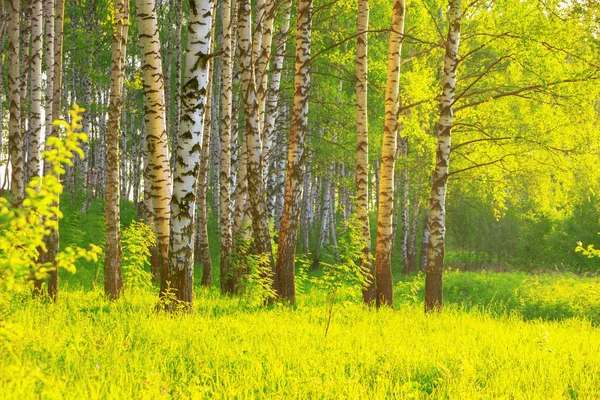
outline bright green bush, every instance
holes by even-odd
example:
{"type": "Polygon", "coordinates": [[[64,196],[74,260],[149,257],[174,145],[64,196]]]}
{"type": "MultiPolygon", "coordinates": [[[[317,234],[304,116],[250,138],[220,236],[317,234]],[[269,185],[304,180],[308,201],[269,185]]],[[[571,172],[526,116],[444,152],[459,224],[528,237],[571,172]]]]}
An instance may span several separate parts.
{"type": "Polygon", "coordinates": [[[0,292],[8,292],[21,289],[27,286],[30,278],[43,279],[50,270],[64,269],[75,273],[75,262],[80,258],[96,261],[100,250],[97,246],[90,245],[90,250],[85,250],[75,246],[66,247],[59,252],[54,263],[40,263],[37,258],[41,249],[45,251],[44,236],[50,233],[50,229],[58,229],[58,220],[63,217],[58,205],[63,188],[59,177],[65,173],[63,165],[71,165],[75,153],[83,158],[83,154],[78,142],[87,140],[86,134],[79,133],[82,109],[76,105],[69,112],[72,119],[71,124],[61,121],[55,121],[54,125],[64,129],[64,138],[51,137],[47,139],[47,150],[42,153],[43,158],[50,166],[50,171],[41,179],[34,177],[26,189],[26,197],[21,208],[13,208],[6,199],[0,197],[0,292]]]}
{"type": "Polygon", "coordinates": [[[149,226],[141,222],[133,221],[129,226],[122,231],[122,244],[123,260],[122,264],[124,283],[128,288],[128,290],[149,290],[152,286],[152,274],[146,270],[150,265],[149,259],[151,255],[150,250],[156,243],[154,232],[149,226]]]}

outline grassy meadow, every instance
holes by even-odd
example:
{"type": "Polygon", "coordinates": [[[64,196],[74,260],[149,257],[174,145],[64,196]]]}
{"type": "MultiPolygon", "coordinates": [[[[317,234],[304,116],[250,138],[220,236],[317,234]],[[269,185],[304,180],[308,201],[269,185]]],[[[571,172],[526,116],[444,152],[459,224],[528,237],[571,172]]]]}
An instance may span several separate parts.
{"type": "Polygon", "coordinates": [[[99,289],[83,290],[76,279],[71,288],[68,277],[58,304],[31,300],[28,294],[15,295],[2,304],[0,334],[0,391],[4,398],[81,398],[85,399],[186,398],[364,399],[421,398],[594,399],[600,396],[600,278],[564,274],[528,275],[521,273],[449,272],[446,277],[446,309],[440,315],[426,315],[422,309],[423,277],[396,277],[396,310],[371,310],[340,293],[326,337],[327,316],[324,293],[308,286],[300,296],[296,308],[277,306],[267,308],[254,306],[245,298],[222,298],[216,288],[198,288],[193,314],[174,314],[155,311],[156,293],[147,290],[129,294],[113,304],[105,299],[99,289]]]}

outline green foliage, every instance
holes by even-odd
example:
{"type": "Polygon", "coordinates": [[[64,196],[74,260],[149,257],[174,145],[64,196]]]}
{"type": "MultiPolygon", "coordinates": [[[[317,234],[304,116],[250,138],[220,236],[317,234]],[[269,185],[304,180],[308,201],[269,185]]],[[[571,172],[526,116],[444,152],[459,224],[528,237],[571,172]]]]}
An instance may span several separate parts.
{"type": "Polygon", "coordinates": [[[123,270],[124,284],[131,290],[146,290],[152,288],[152,274],[148,272],[146,267],[150,265],[149,259],[151,255],[150,250],[156,243],[155,236],[151,228],[147,225],[141,222],[133,221],[130,225],[122,231],[123,270]]]}
{"type": "Polygon", "coordinates": [[[253,239],[246,239],[240,238],[238,241],[237,250],[231,257],[231,264],[232,272],[240,278],[238,283],[239,305],[243,304],[249,308],[256,308],[272,302],[277,296],[273,286],[274,279],[268,254],[252,254],[251,249],[253,239]]]}
{"type": "Polygon", "coordinates": [[[326,292],[331,296],[335,294],[338,290],[342,289],[348,294],[350,298],[357,299],[361,296],[363,287],[367,285],[369,277],[365,276],[360,267],[364,258],[362,250],[361,227],[357,214],[352,214],[346,222],[345,230],[338,240],[339,249],[339,262],[320,262],[323,269],[322,277],[310,279],[311,283],[326,292]]]}
{"type": "Polygon", "coordinates": [[[338,296],[342,290],[345,299],[344,307],[352,300],[356,301],[360,298],[363,289],[373,279],[361,270],[362,261],[364,260],[360,221],[357,214],[353,214],[348,218],[344,233],[339,237],[339,262],[330,263],[321,261],[323,272],[321,276],[309,277],[310,261],[305,258],[299,258],[300,270],[297,279],[297,283],[301,290],[306,288],[308,284],[326,293],[326,313],[327,317],[325,335],[327,335],[338,296]]]}
{"type": "Polygon", "coordinates": [[[53,263],[40,263],[38,259],[39,253],[46,250],[43,238],[53,229],[58,229],[58,220],[63,217],[58,205],[63,188],[59,177],[65,173],[64,165],[71,165],[74,152],[83,158],[83,153],[78,143],[87,139],[85,134],[79,132],[82,109],[76,105],[69,112],[72,119],[71,125],[63,121],[55,121],[54,125],[64,129],[63,138],[51,137],[47,139],[47,150],[43,152],[43,157],[50,166],[48,173],[41,179],[34,177],[26,189],[26,197],[21,208],[13,208],[6,199],[0,197],[0,291],[14,291],[26,286],[29,278],[43,279],[49,271],[60,269],[75,272],[75,262],[80,258],[90,261],[96,261],[101,249],[91,244],[88,251],[75,246],[66,247],[60,251],[53,263]]]}

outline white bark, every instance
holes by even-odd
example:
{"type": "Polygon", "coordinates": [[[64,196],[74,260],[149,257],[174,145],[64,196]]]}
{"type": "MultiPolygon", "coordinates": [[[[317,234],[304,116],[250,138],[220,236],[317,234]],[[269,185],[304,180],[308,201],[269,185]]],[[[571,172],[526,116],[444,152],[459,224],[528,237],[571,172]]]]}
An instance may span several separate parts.
{"type": "Polygon", "coordinates": [[[169,251],[169,276],[172,286],[176,291],[178,299],[192,305],[193,297],[193,246],[194,220],[196,200],[196,186],[202,147],[206,98],[209,82],[209,59],[211,39],[211,25],[213,9],[213,0],[195,0],[190,2],[190,10],[188,26],[188,38],[186,52],[186,65],[182,95],[182,116],[175,154],[175,169],[173,175],[173,193],[171,201],[171,231],[169,251]]]}

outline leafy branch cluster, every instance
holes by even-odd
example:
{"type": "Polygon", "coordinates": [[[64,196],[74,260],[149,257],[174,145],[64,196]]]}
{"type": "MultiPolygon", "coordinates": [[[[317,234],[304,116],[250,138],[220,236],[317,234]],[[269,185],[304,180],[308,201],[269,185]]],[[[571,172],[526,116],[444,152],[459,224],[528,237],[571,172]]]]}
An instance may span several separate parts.
{"type": "Polygon", "coordinates": [[[28,284],[31,278],[44,279],[48,272],[62,268],[75,273],[75,263],[80,258],[96,262],[101,251],[99,247],[91,244],[88,250],[75,246],[70,246],[59,252],[53,263],[39,261],[39,253],[47,251],[44,241],[44,236],[50,234],[52,230],[58,229],[58,220],[63,217],[58,205],[60,194],[64,191],[59,177],[65,174],[64,165],[73,166],[72,159],[76,153],[83,159],[84,155],[79,143],[87,140],[87,136],[80,132],[83,109],[76,105],[70,110],[71,124],[64,121],[54,121],[53,125],[63,129],[62,137],[49,137],[46,142],[46,150],[41,154],[49,167],[43,178],[34,177],[26,189],[26,197],[21,208],[13,207],[6,198],[0,198],[0,291],[7,292],[15,291],[28,284]]]}

